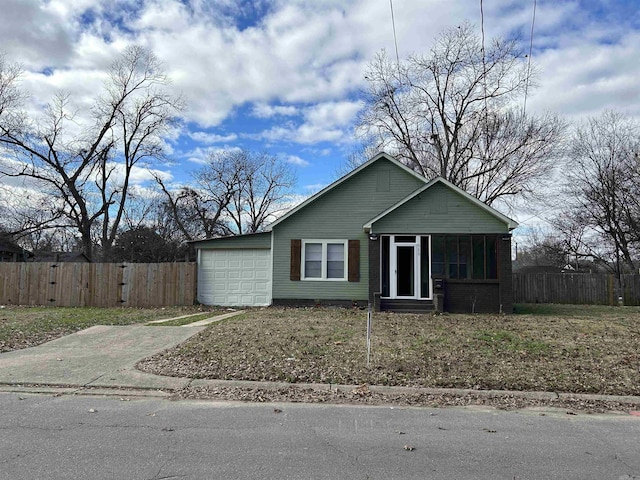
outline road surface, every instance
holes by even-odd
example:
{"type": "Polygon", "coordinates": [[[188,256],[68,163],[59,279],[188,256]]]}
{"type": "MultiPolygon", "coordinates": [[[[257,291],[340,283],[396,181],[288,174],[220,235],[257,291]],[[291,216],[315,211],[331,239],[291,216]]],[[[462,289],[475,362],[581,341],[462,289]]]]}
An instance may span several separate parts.
{"type": "Polygon", "coordinates": [[[75,479],[397,479],[640,479],[640,418],[627,415],[569,415],[563,411],[498,411],[487,409],[449,409],[285,404],[251,404],[193,401],[173,401],[157,398],[138,399],[65,395],[61,396],[0,393],[0,480],[75,479]]]}

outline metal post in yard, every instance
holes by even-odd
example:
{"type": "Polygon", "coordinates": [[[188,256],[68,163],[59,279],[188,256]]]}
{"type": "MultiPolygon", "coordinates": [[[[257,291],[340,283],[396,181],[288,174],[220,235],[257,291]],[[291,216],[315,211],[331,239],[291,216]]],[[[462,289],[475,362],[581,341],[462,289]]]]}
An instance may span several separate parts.
{"type": "Polygon", "coordinates": [[[367,334],[366,338],[367,354],[367,367],[369,367],[370,363],[371,338],[372,322],[372,315],[371,306],[369,305],[367,316],[367,334]]]}

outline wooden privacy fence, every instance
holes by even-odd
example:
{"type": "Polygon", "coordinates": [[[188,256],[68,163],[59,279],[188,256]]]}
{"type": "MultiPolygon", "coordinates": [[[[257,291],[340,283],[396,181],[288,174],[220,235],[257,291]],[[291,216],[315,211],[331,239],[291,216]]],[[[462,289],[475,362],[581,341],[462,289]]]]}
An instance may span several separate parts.
{"type": "Polygon", "coordinates": [[[551,303],[617,305],[621,290],[624,305],[640,305],[640,275],[622,275],[622,289],[619,288],[619,282],[616,276],[609,274],[555,273],[530,273],[522,274],[514,273],[513,277],[514,303],[551,303]]]}
{"type": "Polygon", "coordinates": [[[118,306],[147,307],[194,305],[196,290],[196,263],[21,263],[17,263],[0,263],[0,304],[111,307],[118,306]]]}

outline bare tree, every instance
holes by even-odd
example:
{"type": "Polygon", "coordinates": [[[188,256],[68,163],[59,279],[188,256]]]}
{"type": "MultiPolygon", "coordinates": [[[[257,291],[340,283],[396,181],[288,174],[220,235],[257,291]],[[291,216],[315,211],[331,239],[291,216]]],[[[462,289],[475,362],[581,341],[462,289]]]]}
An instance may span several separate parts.
{"type": "Polygon", "coordinates": [[[70,94],[60,93],[53,99],[40,118],[30,119],[20,107],[20,91],[17,87],[17,69],[16,65],[0,64],[0,82],[4,84],[0,89],[0,109],[0,148],[13,160],[0,163],[0,173],[10,177],[27,177],[33,181],[33,188],[40,189],[52,200],[51,223],[66,219],[66,226],[74,229],[81,239],[83,251],[90,259],[94,257],[94,244],[100,244],[103,258],[108,258],[122,220],[129,193],[131,175],[134,168],[162,158],[163,152],[161,139],[182,106],[182,101],[165,91],[168,80],[157,57],[151,51],[139,46],[129,46],[110,68],[102,96],[97,98],[89,114],[82,118],[71,109],[70,94]]]}
{"type": "Polygon", "coordinates": [[[215,162],[222,164],[229,163],[241,165],[241,170],[238,187],[234,192],[232,200],[227,206],[226,210],[235,225],[235,230],[238,234],[259,232],[283,210],[282,201],[290,192],[296,181],[290,166],[275,156],[264,153],[256,153],[243,150],[222,154],[215,162]]]}
{"type": "Polygon", "coordinates": [[[577,128],[569,150],[570,162],[567,172],[566,190],[569,199],[566,212],[555,220],[556,227],[565,233],[565,237],[574,240],[583,255],[591,256],[610,266],[618,274],[628,271],[636,272],[639,264],[640,242],[640,172],[639,168],[640,142],[640,123],[618,112],[608,111],[598,117],[590,119],[577,128]]]}
{"type": "Polygon", "coordinates": [[[184,236],[185,240],[194,240],[205,236],[206,238],[229,235],[232,231],[225,218],[227,208],[232,201],[237,190],[241,189],[244,182],[244,163],[237,161],[224,162],[219,154],[210,154],[209,160],[205,166],[193,174],[194,184],[182,187],[175,191],[166,186],[161,178],[156,177],[157,182],[165,196],[166,202],[165,207],[176,227],[184,236]]]}
{"type": "Polygon", "coordinates": [[[291,168],[277,157],[266,154],[241,150],[215,153],[209,156],[207,164],[193,175],[194,183],[174,191],[170,190],[160,178],[155,178],[166,198],[166,207],[177,229],[182,232],[186,240],[193,240],[204,236],[208,238],[233,234],[254,233],[263,230],[270,220],[274,218],[282,208],[282,200],[290,193],[295,181],[291,168]]]}
{"type": "Polygon", "coordinates": [[[412,56],[402,63],[392,62],[383,51],[370,63],[366,77],[369,89],[365,94],[366,107],[359,118],[358,131],[368,137],[375,139],[379,149],[388,149],[414,170],[429,178],[441,176],[489,204],[499,199],[505,201],[534,193],[541,182],[552,170],[562,139],[564,124],[558,117],[551,115],[537,117],[525,115],[514,103],[531,83],[530,72],[515,40],[493,40],[486,48],[472,26],[467,23],[446,31],[437,38],[429,54],[412,56]]]}
{"type": "Polygon", "coordinates": [[[341,177],[351,172],[378,154],[380,151],[374,139],[365,137],[361,139],[359,143],[357,143],[347,152],[346,157],[342,163],[335,169],[335,177],[341,177]]]}

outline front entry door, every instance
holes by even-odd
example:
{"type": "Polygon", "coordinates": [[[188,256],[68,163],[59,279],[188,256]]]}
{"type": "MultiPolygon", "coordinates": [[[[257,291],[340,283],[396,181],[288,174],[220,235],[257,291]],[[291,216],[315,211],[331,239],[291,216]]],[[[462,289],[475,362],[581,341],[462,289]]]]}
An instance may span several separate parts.
{"type": "Polygon", "coordinates": [[[391,265],[391,298],[418,298],[419,294],[418,274],[419,272],[419,245],[416,241],[416,236],[395,236],[391,244],[390,267],[391,265]]]}
{"type": "Polygon", "coordinates": [[[416,235],[392,235],[383,237],[382,246],[382,296],[386,298],[411,299],[430,299],[432,295],[430,264],[429,251],[430,253],[429,237],[416,235]]]}

